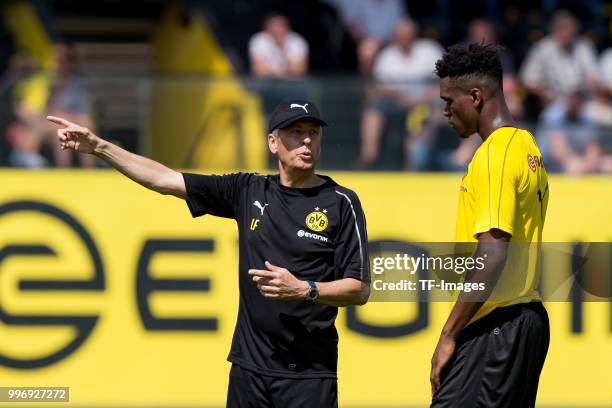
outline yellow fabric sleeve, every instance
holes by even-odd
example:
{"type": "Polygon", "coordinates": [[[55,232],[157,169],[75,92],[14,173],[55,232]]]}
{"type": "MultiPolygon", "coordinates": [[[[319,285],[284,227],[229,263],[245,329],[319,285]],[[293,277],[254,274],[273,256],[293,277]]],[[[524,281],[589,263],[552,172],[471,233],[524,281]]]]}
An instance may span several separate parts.
{"type": "Polygon", "coordinates": [[[490,141],[484,152],[476,159],[476,177],[477,188],[475,188],[475,220],[474,237],[481,233],[494,229],[499,229],[513,236],[517,201],[517,193],[521,170],[521,162],[519,157],[518,139],[514,133],[508,137],[497,137],[490,141]]]}

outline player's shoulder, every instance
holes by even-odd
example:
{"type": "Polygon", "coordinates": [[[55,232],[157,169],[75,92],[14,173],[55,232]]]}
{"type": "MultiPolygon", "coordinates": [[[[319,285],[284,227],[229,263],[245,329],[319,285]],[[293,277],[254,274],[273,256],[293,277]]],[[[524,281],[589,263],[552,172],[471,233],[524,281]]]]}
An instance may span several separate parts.
{"type": "Polygon", "coordinates": [[[233,173],[224,174],[223,177],[225,177],[235,184],[242,185],[248,185],[256,183],[265,183],[269,177],[255,172],[235,172],[233,173]]]}
{"type": "Polygon", "coordinates": [[[520,133],[519,134],[522,148],[523,147],[530,148],[534,147],[537,148],[536,138],[535,137],[532,132],[526,129],[520,129],[520,133]]]}
{"type": "Polygon", "coordinates": [[[516,174],[520,174],[533,158],[541,156],[538,149],[535,138],[529,130],[522,128],[508,128],[505,135],[497,140],[492,154],[496,159],[495,161],[501,165],[507,171],[511,169],[516,169],[516,174]]]}
{"type": "Polygon", "coordinates": [[[485,144],[490,153],[499,154],[504,154],[521,149],[525,142],[534,142],[535,140],[528,130],[521,128],[508,126],[497,129],[492,136],[487,140],[485,144]]]}
{"type": "Polygon", "coordinates": [[[240,173],[245,179],[249,183],[257,183],[266,184],[270,182],[272,176],[263,174],[256,172],[250,172],[248,173],[240,173]]]}
{"type": "Polygon", "coordinates": [[[336,198],[341,205],[353,206],[358,205],[360,206],[360,201],[358,196],[356,192],[351,189],[341,185],[335,183],[330,190],[334,195],[335,193],[336,198]]]}
{"type": "Polygon", "coordinates": [[[536,140],[533,134],[529,130],[522,128],[514,128],[514,132],[508,132],[508,137],[504,140],[500,141],[502,146],[505,146],[505,148],[509,154],[522,154],[522,153],[534,150],[538,150],[536,140]]]}
{"type": "Polygon", "coordinates": [[[488,140],[493,145],[505,144],[508,140],[515,136],[515,135],[521,131],[521,129],[516,127],[510,126],[504,126],[495,130],[491,135],[488,140]]]}
{"type": "Polygon", "coordinates": [[[474,156],[472,162],[475,167],[489,169],[489,170],[498,166],[505,167],[514,162],[522,154],[523,146],[526,140],[530,140],[533,138],[528,131],[524,129],[515,127],[503,127],[495,130],[483,144],[479,147],[474,156]]]}

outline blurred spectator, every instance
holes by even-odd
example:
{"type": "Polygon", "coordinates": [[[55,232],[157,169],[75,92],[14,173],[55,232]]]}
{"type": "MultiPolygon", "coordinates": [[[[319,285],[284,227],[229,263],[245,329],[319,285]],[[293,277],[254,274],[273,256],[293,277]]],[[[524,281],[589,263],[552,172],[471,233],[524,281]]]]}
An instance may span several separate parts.
{"type": "Polygon", "coordinates": [[[11,91],[13,102],[12,114],[22,121],[31,122],[38,120],[44,112],[49,94],[49,76],[47,70],[41,68],[40,63],[28,53],[20,50],[11,56],[9,72],[8,75],[13,82],[11,91]]]}
{"type": "MultiPolygon", "coordinates": [[[[90,111],[91,107],[88,94],[84,86],[76,76],[77,56],[73,45],[63,43],[55,44],[56,70],[52,76],[51,88],[47,102],[47,111],[49,115],[58,116],[90,128],[94,126],[90,111]]],[[[46,138],[52,149],[56,167],[70,167],[72,163],[73,151],[59,149],[59,142],[56,136],[56,128],[50,126],[46,123],[47,127],[46,138]]],[[[88,155],[76,155],[81,167],[95,167],[95,156],[88,155]]]]}
{"type": "MultiPolygon", "coordinates": [[[[418,28],[413,20],[403,19],[395,25],[392,43],[381,51],[374,62],[373,73],[376,83],[369,91],[367,105],[362,115],[361,132],[361,152],[355,166],[362,168],[370,168],[379,155],[380,140],[387,118],[401,116],[402,124],[412,122],[406,118],[406,114],[420,104],[428,104],[437,99],[437,85],[432,84],[434,62],[441,57],[442,47],[432,40],[416,38],[418,28]]],[[[424,165],[423,161],[427,155],[428,133],[429,128],[422,126],[432,110],[426,107],[417,111],[421,116],[418,124],[413,126],[415,133],[411,134],[407,143],[410,160],[410,168],[421,169],[424,165]]]]}
{"type": "Polygon", "coordinates": [[[36,130],[31,123],[18,120],[12,123],[7,127],[6,134],[7,140],[12,149],[9,155],[8,160],[9,166],[29,168],[42,168],[48,166],[48,162],[40,153],[42,141],[40,134],[36,130]]]}
{"type": "MultiPolygon", "coordinates": [[[[468,28],[468,37],[466,41],[468,43],[472,43],[493,44],[498,43],[498,34],[492,21],[484,18],[479,18],[469,22],[468,28]]],[[[504,75],[513,76],[516,74],[516,68],[513,55],[506,49],[502,49],[499,54],[504,75]]]]}
{"type": "MultiPolygon", "coordinates": [[[[55,56],[54,65],[49,68],[44,68],[33,58],[28,54],[23,52],[14,54],[11,63],[12,74],[15,80],[13,114],[21,121],[16,134],[36,133],[36,143],[30,142],[25,143],[29,157],[33,157],[31,149],[36,145],[42,153],[47,146],[49,156],[53,158],[51,164],[60,167],[68,167],[72,165],[73,153],[59,149],[59,143],[55,135],[56,129],[49,125],[44,118],[46,114],[61,116],[73,121],[82,123],[86,126],[92,128],[93,124],[90,113],[90,107],[88,95],[84,87],[75,75],[76,58],[73,46],[65,44],[59,44],[54,47],[55,56]]],[[[84,167],[94,167],[96,158],[78,155],[79,164],[84,167]]],[[[13,144],[13,148],[21,149],[23,139],[29,139],[21,136],[16,139],[19,143],[13,144]]]]}
{"type": "MultiPolygon", "coordinates": [[[[287,17],[277,12],[273,12],[264,17],[262,31],[253,35],[249,42],[249,55],[251,67],[251,71],[255,78],[251,85],[252,89],[258,92],[261,96],[264,113],[268,114],[283,100],[292,98],[303,99],[307,96],[304,81],[308,68],[309,47],[304,38],[291,30],[289,21],[287,17]]],[[[274,161],[274,156],[270,155],[270,163],[274,161]]]]}
{"type": "Polygon", "coordinates": [[[574,91],[566,101],[558,100],[552,104],[542,113],[538,133],[538,144],[548,171],[560,171],[575,174],[596,172],[600,170],[601,151],[597,128],[593,122],[587,117],[585,109],[585,94],[581,91],[574,91]]]}
{"type": "Polygon", "coordinates": [[[10,166],[30,168],[39,168],[49,166],[48,160],[41,154],[43,143],[43,130],[41,118],[48,94],[48,76],[45,71],[41,70],[38,61],[26,52],[19,50],[10,57],[9,69],[5,78],[6,83],[10,85],[6,88],[11,94],[9,111],[6,116],[8,120],[3,136],[8,148],[6,164],[10,166]]]}
{"type": "MultiPolygon", "coordinates": [[[[459,142],[459,146],[448,155],[442,163],[439,170],[446,171],[465,171],[473,157],[475,152],[481,143],[481,139],[478,137],[471,137],[466,139],[461,139],[459,142]]],[[[442,155],[445,151],[441,151],[442,155]]]]}
{"type": "MultiPolygon", "coordinates": [[[[544,38],[546,34],[547,26],[544,16],[537,6],[533,7],[513,3],[508,5],[502,13],[502,20],[496,27],[503,27],[503,31],[497,34],[503,34],[503,44],[508,47],[517,62],[525,60],[527,54],[534,43],[544,38]]],[[[553,13],[548,13],[548,19],[553,13]]]]}
{"type": "Polygon", "coordinates": [[[379,50],[391,40],[394,28],[400,19],[406,15],[404,2],[400,0],[329,0],[338,8],[347,28],[357,45],[357,53],[360,73],[369,77],[372,73],[373,62],[379,50]]]}
{"type": "Polygon", "coordinates": [[[542,106],[547,106],[558,98],[566,98],[578,89],[586,89],[593,90],[597,84],[598,70],[595,49],[589,40],[578,36],[579,28],[579,22],[568,11],[558,11],[553,17],[550,27],[551,34],[534,44],[530,50],[522,67],[520,75],[521,79],[528,91],[536,95],[539,99],[542,106]]]}
{"type": "Polygon", "coordinates": [[[601,55],[600,60],[600,68],[602,84],[607,90],[612,91],[612,48],[608,48],[608,49],[604,51],[601,55]]]}
{"type": "Polygon", "coordinates": [[[587,105],[587,115],[599,126],[600,132],[600,141],[602,145],[602,158],[601,171],[605,173],[612,173],[612,48],[609,48],[602,53],[600,60],[601,86],[594,100],[587,105]]]}
{"type": "Polygon", "coordinates": [[[608,132],[606,136],[607,136],[607,151],[602,154],[601,163],[601,172],[609,174],[612,173],[612,150],[610,145],[610,141],[612,138],[612,133],[608,132]]]}
{"type": "Polygon", "coordinates": [[[480,137],[459,138],[454,130],[445,122],[441,120],[436,129],[436,135],[435,140],[431,147],[430,161],[430,165],[426,170],[437,171],[465,171],[476,150],[481,143],[480,137]]]}
{"type": "Polygon", "coordinates": [[[287,18],[279,13],[271,13],[265,17],[263,24],[263,31],[253,35],[249,42],[249,54],[252,73],[258,76],[283,79],[300,78],[306,74],[308,67],[308,44],[300,35],[290,30],[290,24],[287,18]]]}
{"type": "Polygon", "coordinates": [[[612,48],[603,52],[600,59],[600,76],[601,80],[592,99],[587,102],[585,107],[587,117],[603,130],[607,130],[608,135],[612,129],[612,48]]]}

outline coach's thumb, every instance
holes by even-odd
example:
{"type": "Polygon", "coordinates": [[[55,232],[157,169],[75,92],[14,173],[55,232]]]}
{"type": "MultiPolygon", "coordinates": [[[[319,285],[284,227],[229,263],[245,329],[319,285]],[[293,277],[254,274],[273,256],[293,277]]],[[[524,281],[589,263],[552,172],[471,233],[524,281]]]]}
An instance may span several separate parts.
{"type": "Polygon", "coordinates": [[[275,270],[281,269],[279,267],[272,264],[269,261],[265,261],[265,266],[269,269],[267,270],[273,271],[277,271],[275,270]]]}

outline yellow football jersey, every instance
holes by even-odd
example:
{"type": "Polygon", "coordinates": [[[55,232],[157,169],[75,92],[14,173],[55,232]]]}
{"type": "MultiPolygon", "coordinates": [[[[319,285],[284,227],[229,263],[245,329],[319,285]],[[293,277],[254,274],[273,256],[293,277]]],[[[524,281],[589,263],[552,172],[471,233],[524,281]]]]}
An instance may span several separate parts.
{"type": "Polygon", "coordinates": [[[476,242],[479,234],[495,228],[504,231],[512,236],[506,264],[489,299],[481,308],[471,321],[473,322],[491,311],[496,307],[528,302],[540,299],[537,287],[539,280],[537,264],[539,251],[537,243],[541,241],[549,195],[548,179],[541,154],[532,135],[528,131],[513,127],[502,127],[495,130],[476,151],[461,184],[455,239],[456,242],[476,242]]]}

